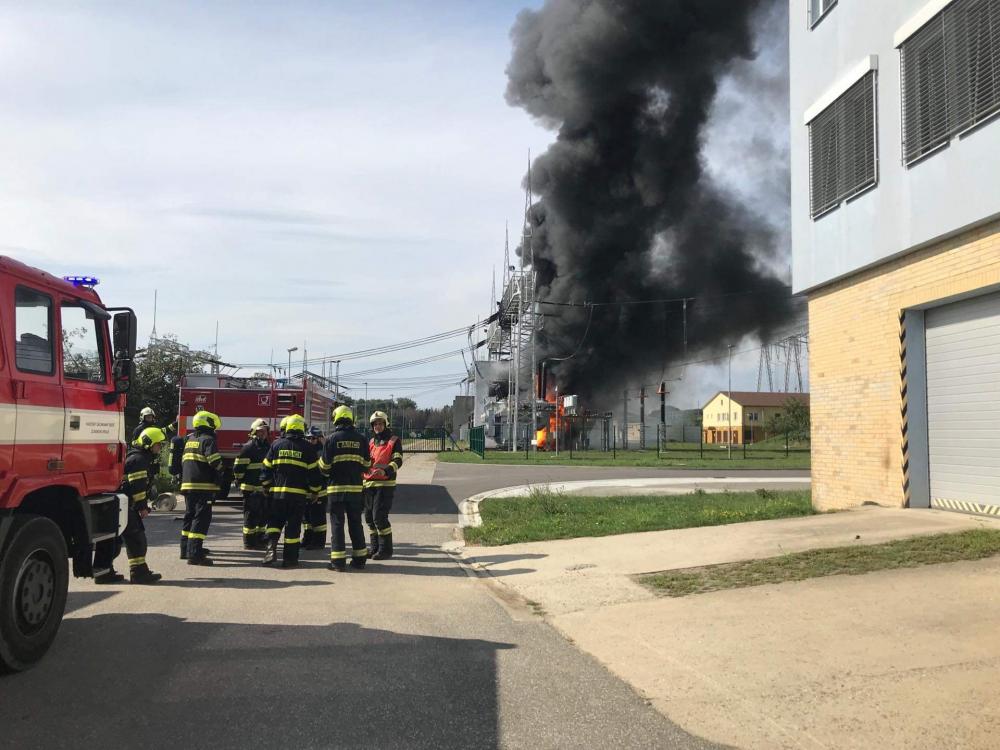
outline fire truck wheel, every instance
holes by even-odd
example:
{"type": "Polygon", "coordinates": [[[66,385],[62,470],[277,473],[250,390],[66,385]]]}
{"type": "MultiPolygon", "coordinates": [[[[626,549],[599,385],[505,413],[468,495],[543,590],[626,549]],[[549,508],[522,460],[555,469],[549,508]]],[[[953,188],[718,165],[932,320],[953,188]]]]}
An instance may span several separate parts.
{"type": "Polygon", "coordinates": [[[8,545],[0,557],[0,671],[20,671],[30,667],[42,658],[56,637],[66,605],[68,581],[67,550],[62,532],[52,520],[40,516],[27,515],[16,517],[8,545]]]}

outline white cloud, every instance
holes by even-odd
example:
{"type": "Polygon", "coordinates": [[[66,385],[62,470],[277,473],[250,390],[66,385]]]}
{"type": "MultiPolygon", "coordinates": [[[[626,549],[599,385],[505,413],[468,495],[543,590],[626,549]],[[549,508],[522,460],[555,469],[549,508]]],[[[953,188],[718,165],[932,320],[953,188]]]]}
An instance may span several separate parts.
{"type": "MultiPolygon", "coordinates": [[[[524,199],[519,188],[528,147],[538,153],[551,138],[503,101],[510,24],[520,4],[296,3],[285,4],[199,3],[63,4],[0,5],[0,152],[5,178],[0,187],[0,241],[4,252],[57,273],[98,273],[106,300],[135,307],[146,331],[151,327],[153,289],[159,289],[159,327],[198,347],[210,346],[220,322],[220,355],[231,361],[260,361],[306,339],[314,355],[402,340],[456,327],[486,313],[490,266],[501,256],[504,220],[518,227],[524,199]]],[[[460,371],[457,359],[404,374],[460,371]]],[[[446,341],[434,352],[458,348],[446,341]]],[[[448,400],[447,391],[427,399],[448,400]]]]}

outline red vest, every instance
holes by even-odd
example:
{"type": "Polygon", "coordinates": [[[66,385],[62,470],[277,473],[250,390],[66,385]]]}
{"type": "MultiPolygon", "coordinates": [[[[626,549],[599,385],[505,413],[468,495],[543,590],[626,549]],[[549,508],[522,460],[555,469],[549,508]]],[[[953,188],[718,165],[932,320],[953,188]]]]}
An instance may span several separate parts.
{"type": "MultiPolygon", "coordinates": [[[[371,439],[369,445],[372,462],[372,465],[379,464],[387,465],[391,462],[398,438],[398,436],[393,435],[388,441],[380,445],[376,445],[375,437],[371,439]]],[[[369,480],[387,480],[388,478],[384,470],[371,468],[364,475],[364,479],[369,480]]]]}

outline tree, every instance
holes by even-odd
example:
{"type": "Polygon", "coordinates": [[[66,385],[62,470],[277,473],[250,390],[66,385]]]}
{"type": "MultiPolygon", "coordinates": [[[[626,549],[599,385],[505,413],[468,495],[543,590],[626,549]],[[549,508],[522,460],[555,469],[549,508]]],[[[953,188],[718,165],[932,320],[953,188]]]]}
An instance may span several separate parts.
{"type": "Polygon", "coordinates": [[[802,442],[810,440],[810,408],[803,400],[796,398],[790,398],[785,402],[782,413],[771,416],[765,428],[770,435],[787,434],[789,440],[802,442]]]}
{"type": "Polygon", "coordinates": [[[177,341],[177,337],[169,334],[151,342],[136,358],[136,374],[127,398],[126,411],[127,429],[129,433],[139,421],[138,413],[145,406],[152,407],[162,423],[171,422],[178,414],[178,390],[182,376],[187,373],[205,372],[205,362],[212,357],[208,352],[193,350],[177,341]]]}

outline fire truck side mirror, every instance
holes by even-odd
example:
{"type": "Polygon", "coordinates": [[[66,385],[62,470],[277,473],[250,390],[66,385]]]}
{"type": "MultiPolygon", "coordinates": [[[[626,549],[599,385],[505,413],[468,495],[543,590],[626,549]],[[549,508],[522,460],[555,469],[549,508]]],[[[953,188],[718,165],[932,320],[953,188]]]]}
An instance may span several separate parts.
{"type": "Polygon", "coordinates": [[[130,360],[135,356],[137,336],[137,319],[133,311],[129,310],[114,315],[113,322],[113,346],[115,360],[130,360]]]}
{"type": "Polygon", "coordinates": [[[119,359],[114,362],[113,368],[113,372],[115,393],[120,394],[128,393],[135,375],[135,367],[134,362],[130,359],[119,359]]]}

